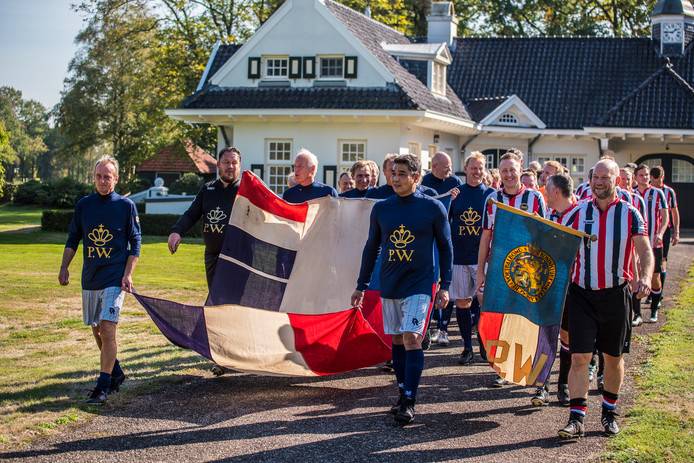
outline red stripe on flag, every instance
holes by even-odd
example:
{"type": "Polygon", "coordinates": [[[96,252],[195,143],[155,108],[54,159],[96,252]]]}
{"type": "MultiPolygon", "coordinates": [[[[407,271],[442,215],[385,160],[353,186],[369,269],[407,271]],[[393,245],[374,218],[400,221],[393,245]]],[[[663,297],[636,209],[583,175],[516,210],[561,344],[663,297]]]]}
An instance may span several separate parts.
{"type": "Polygon", "coordinates": [[[303,357],[309,368],[316,374],[320,376],[340,373],[371,366],[384,362],[391,358],[391,350],[373,328],[358,309],[349,309],[344,311],[326,314],[310,315],[288,313],[289,320],[295,336],[295,348],[303,357]]]}
{"type": "Polygon", "coordinates": [[[298,222],[305,222],[308,210],[308,204],[304,203],[298,204],[290,204],[280,198],[267,188],[263,182],[255,175],[249,171],[243,171],[242,180],[240,184],[238,194],[247,198],[251,203],[260,208],[277,216],[298,222]]]}
{"type": "Polygon", "coordinates": [[[380,291],[374,290],[367,290],[364,295],[364,299],[362,303],[362,314],[374,330],[388,346],[392,345],[392,336],[384,334],[384,328],[382,310],[382,304],[380,295],[380,291]]]}
{"type": "MultiPolygon", "coordinates": [[[[481,312],[478,329],[484,346],[487,347],[487,340],[498,340],[505,313],[489,312],[481,312]]],[[[491,360],[495,358],[496,352],[496,347],[494,347],[487,352],[487,358],[491,360]]]]}

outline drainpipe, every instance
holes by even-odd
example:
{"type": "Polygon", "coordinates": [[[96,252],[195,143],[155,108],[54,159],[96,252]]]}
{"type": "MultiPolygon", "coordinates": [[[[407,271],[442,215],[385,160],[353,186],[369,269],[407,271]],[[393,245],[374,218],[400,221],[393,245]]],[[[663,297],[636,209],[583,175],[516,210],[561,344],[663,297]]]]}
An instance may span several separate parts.
{"type": "Polygon", "coordinates": [[[528,154],[527,158],[528,164],[530,163],[530,159],[532,155],[532,148],[534,144],[538,141],[541,136],[541,134],[539,134],[536,136],[529,142],[528,147],[528,154]]]}
{"type": "Polygon", "coordinates": [[[231,145],[231,143],[229,138],[226,132],[226,128],[223,126],[218,126],[221,132],[225,142],[225,147],[230,147],[231,145]]]}

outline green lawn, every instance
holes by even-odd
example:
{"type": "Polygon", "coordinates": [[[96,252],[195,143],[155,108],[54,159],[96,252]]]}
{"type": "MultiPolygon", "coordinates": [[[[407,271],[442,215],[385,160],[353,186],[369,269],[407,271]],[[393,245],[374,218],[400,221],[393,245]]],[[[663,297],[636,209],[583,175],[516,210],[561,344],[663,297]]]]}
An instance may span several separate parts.
{"type": "MultiPolygon", "coordinates": [[[[82,325],[80,287],[81,249],[71,266],[71,284],[67,287],[58,286],[57,277],[66,235],[35,230],[12,232],[12,228],[36,224],[41,211],[1,207],[0,222],[5,229],[0,234],[0,254],[4,263],[0,269],[0,414],[0,449],[14,447],[36,436],[61,426],[87,419],[99,410],[80,403],[92,386],[98,373],[98,352],[89,328],[82,325]]],[[[182,381],[185,374],[199,374],[209,363],[197,355],[172,346],[160,333],[134,298],[127,296],[119,330],[119,357],[129,378],[123,392],[113,397],[114,401],[126,400],[130,396],[172,381],[182,381]]],[[[174,257],[169,254],[164,237],[144,238],[140,262],[135,272],[134,283],[139,292],[193,304],[202,304],[206,295],[202,245],[200,240],[186,240],[174,257]]]]}
{"type": "Polygon", "coordinates": [[[0,232],[11,230],[18,230],[23,228],[40,226],[42,209],[35,206],[17,206],[9,204],[0,204],[0,232]]]}
{"type": "Polygon", "coordinates": [[[694,403],[694,292],[694,265],[678,297],[676,307],[667,310],[667,322],[660,332],[644,339],[651,354],[648,361],[637,377],[637,396],[634,406],[627,414],[624,431],[611,442],[603,461],[648,463],[692,461],[694,450],[694,413],[691,408],[694,403]]]}

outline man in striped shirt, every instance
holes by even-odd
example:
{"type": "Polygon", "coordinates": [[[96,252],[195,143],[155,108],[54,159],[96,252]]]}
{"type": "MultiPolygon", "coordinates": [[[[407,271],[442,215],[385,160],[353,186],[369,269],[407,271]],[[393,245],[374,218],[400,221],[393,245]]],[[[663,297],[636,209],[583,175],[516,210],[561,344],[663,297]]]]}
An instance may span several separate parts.
{"type": "MultiPolygon", "coordinates": [[[[669,252],[670,244],[675,245],[679,242],[679,226],[680,220],[677,201],[675,192],[671,187],[664,184],[665,173],[662,166],[657,166],[650,169],[651,185],[664,191],[669,217],[668,226],[663,238],[663,258],[662,269],[660,273],[661,279],[661,286],[664,291],[667,269],[667,260],[669,252]]],[[[662,300],[662,289],[661,291],[661,302],[662,300]]]]}
{"type": "MultiPolygon", "coordinates": [[[[620,183],[625,191],[628,191],[631,195],[632,200],[631,203],[637,210],[645,221],[646,215],[646,206],[642,197],[634,192],[632,188],[634,176],[633,169],[627,166],[620,169],[620,183]]],[[[641,310],[641,299],[637,295],[635,289],[632,284],[632,309],[633,315],[632,326],[637,327],[641,325],[643,321],[641,310]]],[[[634,271],[634,283],[638,278],[638,270],[635,259],[632,263],[632,271],[634,271]]]]}
{"type": "Polygon", "coordinates": [[[597,238],[586,238],[579,248],[566,301],[569,320],[569,339],[572,361],[569,377],[570,403],[570,416],[567,425],[558,432],[561,438],[578,438],[585,434],[583,421],[587,410],[588,378],[587,369],[595,346],[603,353],[605,361],[605,383],[603,391],[602,422],[606,436],[620,432],[615,417],[615,409],[624,374],[623,353],[628,353],[631,327],[631,289],[629,283],[632,279],[631,264],[632,252],[635,247],[639,260],[639,279],[636,289],[641,297],[650,291],[653,258],[644,221],[634,207],[618,198],[616,188],[619,166],[612,160],[601,160],[595,165],[590,186],[594,196],[592,200],[580,202],[563,220],[563,224],[597,238]]]}
{"type": "MultiPolygon", "coordinates": [[[[544,198],[539,191],[526,189],[519,180],[522,172],[522,157],[515,152],[508,152],[501,157],[499,166],[502,182],[501,189],[490,195],[487,200],[484,211],[481,237],[478,256],[475,294],[479,295],[478,300],[482,301],[482,290],[484,286],[486,269],[494,225],[494,220],[497,207],[490,199],[492,199],[518,209],[547,218],[547,213],[544,198]]],[[[502,387],[506,381],[499,377],[493,382],[492,387],[502,387]]]]}
{"type": "Polygon", "coordinates": [[[655,258],[655,267],[652,282],[651,305],[651,316],[649,320],[652,324],[658,321],[657,313],[662,294],[662,285],[660,273],[663,269],[662,265],[663,261],[663,238],[668,225],[669,217],[666,200],[663,191],[650,185],[650,170],[647,165],[641,164],[635,171],[638,187],[636,192],[643,198],[646,206],[646,220],[650,242],[655,258]]]}

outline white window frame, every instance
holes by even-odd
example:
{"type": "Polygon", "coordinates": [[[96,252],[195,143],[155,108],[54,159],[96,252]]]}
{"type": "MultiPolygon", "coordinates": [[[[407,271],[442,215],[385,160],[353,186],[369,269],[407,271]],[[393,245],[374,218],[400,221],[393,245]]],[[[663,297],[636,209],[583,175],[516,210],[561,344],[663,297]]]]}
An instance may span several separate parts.
{"type": "Polygon", "coordinates": [[[344,80],[345,70],[345,55],[317,55],[317,79],[322,80],[344,80]],[[342,74],[339,76],[323,76],[323,72],[322,61],[325,59],[336,59],[341,60],[342,64],[342,74]]]}
{"type": "Polygon", "coordinates": [[[367,139],[338,139],[338,147],[337,151],[338,177],[341,173],[349,171],[352,165],[358,160],[367,160],[367,139]],[[345,148],[344,150],[345,145],[363,145],[362,157],[359,157],[359,151],[357,148],[357,156],[355,160],[344,160],[345,148]]]}
{"type": "Polygon", "coordinates": [[[671,183],[694,183],[694,165],[686,160],[672,158],[672,166],[671,170],[672,178],[671,183]],[[680,165],[685,166],[684,171],[680,174],[680,165]]]}
{"type": "Polygon", "coordinates": [[[514,114],[510,112],[507,112],[498,117],[498,124],[501,125],[513,126],[517,126],[519,125],[519,121],[518,117],[514,114]]]}
{"type": "Polygon", "coordinates": [[[587,156],[584,154],[550,154],[544,153],[533,157],[543,166],[546,161],[553,160],[558,162],[569,169],[569,174],[573,179],[576,186],[587,179],[587,173],[586,164],[587,156]],[[581,159],[583,162],[581,171],[574,171],[574,162],[581,159]]]}
{"type": "MultiPolygon", "coordinates": [[[[285,55],[269,55],[262,57],[262,78],[266,80],[289,80],[289,57],[285,55]],[[268,70],[269,70],[268,66],[271,61],[284,61],[284,65],[283,67],[285,72],[284,75],[269,75],[268,70]]],[[[280,66],[280,70],[283,68],[280,66]]]]}
{"type": "Polygon", "coordinates": [[[283,138],[269,138],[265,140],[265,174],[266,178],[264,180],[269,188],[277,194],[280,195],[288,188],[286,180],[287,175],[292,172],[293,166],[293,161],[292,157],[293,149],[293,139],[283,138]],[[271,144],[278,143],[289,144],[289,149],[281,151],[288,154],[288,159],[272,159],[271,152],[271,144]],[[287,173],[281,176],[277,174],[277,170],[282,170],[287,173]],[[282,181],[278,180],[284,177],[282,181]]]}

